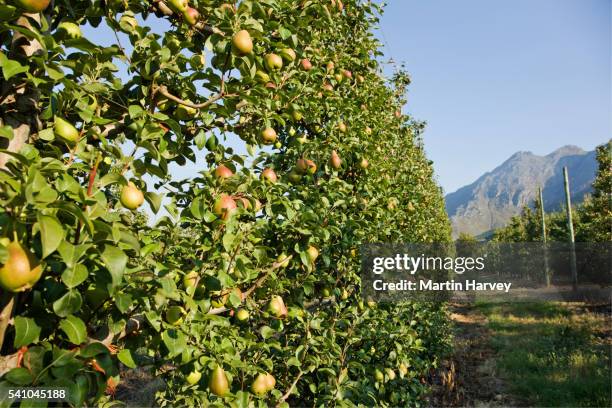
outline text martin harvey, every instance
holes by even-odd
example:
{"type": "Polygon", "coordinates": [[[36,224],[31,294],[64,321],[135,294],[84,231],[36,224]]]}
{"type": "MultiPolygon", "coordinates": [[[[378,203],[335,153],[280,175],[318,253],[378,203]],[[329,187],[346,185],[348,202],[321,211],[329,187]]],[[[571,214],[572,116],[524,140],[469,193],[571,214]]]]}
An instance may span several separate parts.
{"type": "Polygon", "coordinates": [[[512,284],[508,282],[501,283],[479,282],[472,280],[467,280],[464,282],[456,282],[453,280],[441,282],[437,282],[430,280],[420,280],[417,282],[413,281],[403,280],[392,282],[385,282],[382,280],[376,280],[372,283],[375,291],[408,291],[419,290],[442,291],[504,291],[508,293],[512,284]]]}

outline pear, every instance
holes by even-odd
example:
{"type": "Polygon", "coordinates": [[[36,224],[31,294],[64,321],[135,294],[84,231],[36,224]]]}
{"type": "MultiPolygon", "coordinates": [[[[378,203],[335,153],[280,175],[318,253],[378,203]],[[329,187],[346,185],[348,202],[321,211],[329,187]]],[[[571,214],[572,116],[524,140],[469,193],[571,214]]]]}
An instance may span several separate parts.
{"type": "Polygon", "coordinates": [[[260,373],[259,373],[253,382],[251,386],[251,389],[253,393],[260,396],[264,394],[269,391],[268,387],[268,383],[266,374],[260,373]]]}
{"type": "Polygon", "coordinates": [[[48,6],[50,4],[50,0],[14,0],[14,3],[22,9],[30,13],[36,13],[44,11],[48,6]]]}
{"type": "Polygon", "coordinates": [[[232,46],[234,53],[241,56],[244,55],[251,54],[253,50],[253,43],[250,35],[247,30],[242,30],[233,35],[232,41],[232,46]]]}
{"type": "Polygon", "coordinates": [[[282,59],[288,62],[293,62],[296,58],[297,57],[295,52],[293,49],[285,48],[287,49],[282,49],[280,52],[280,57],[281,55],[282,59]]]}
{"type": "Polygon", "coordinates": [[[315,247],[311,245],[311,246],[308,247],[307,252],[308,257],[311,263],[314,264],[319,255],[319,250],[315,247]]]}
{"type": "Polygon", "coordinates": [[[135,210],[143,204],[144,200],[144,196],[142,192],[130,181],[127,186],[124,186],[121,192],[120,199],[121,204],[125,207],[131,210],[135,210]]]}
{"type": "Polygon", "coordinates": [[[302,59],[300,63],[301,66],[304,71],[310,71],[312,68],[312,63],[307,59],[302,59]]]}
{"type": "Polygon", "coordinates": [[[227,377],[222,367],[218,366],[212,371],[210,376],[209,383],[209,388],[212,393],[220,397],[225,396],[229,391],[229,385],[227,377]]]}
{"type": "Polygon", "coordinates": [[[330,159],[330,166],[335,169],[340,169],[342,161],[335,150],[333,150],[330,159]]]}
{"type": "Polygon", "coordinates": [[[202,376],[202,373],[194,370],[186,377],[186,381],[191,385],[193,385],[197,384],[200,380],[202,376]]]}
{"type": "Polygon", "coordinates": [[[267,309],[269,313],[278,318],[282,318],[286,317],[288,312],[283,300],[281,296],[275,295],[270,301],[267,309]]]}
{"type": "Polygon", "coordinates": [[[248,319],[249,319],[250,314],[249,313],[246,309],[241,308],[236,312],[236,316],[237,320],[241,321],[245,321],[248,319]]]}
{"type": "Polygon", "coordinates": [[[213,209],[213,213],[225,221],[229,220],[236,211],[237,209],[237,204],[233,198],[226,194],[221,194],[216,200],[213,209]]]}
{"type": "Polygon", "coordinates": [[[276,183],[278,179],[276,174],[273,169],[269,168],[267,168],[262,171],[261,176],[262,180],[263,180],[271,184],[272,184],[276,183]]]}
{"type": "Polygon", "coordinates": [[[234,175],[233,171],[224,165],[220,165],[215,169],[214,174],[217,179],[221,180],[232,177],[234,175]]]}
{"type": "Polygon", "coordinates": [[[182,281],[185,288],[190,288],[196,286],[196,282],[198,281],[199,275],[196,271],[192,271],[184,275],[184,276],[182,281]]]}
{"type": "Polygon", "coordinates": [[[30,289],[40,278],[42,274],[42,267],[33,254],[28,251],[17,241],[8,242],[7,248],[8,254],[8,258],[5,264],[0,267],[0,287],[10,292],[21,292],[30,289]]]}
{"type": "Polygon", "coordinates": [[[183,13],[186,11],[189,6],[188,0],[169,0],[169,4],[171,8],[178,12],[183,13]]]}
{"type": "Polygon", "coordinates": [[[183,13],[184,20],[190,25],[193,26],[197,23],[200,17],[199,11],[191,7],[187,7],[187,8],[183,13]]]}
{"type": "Polygon", "coordinates": [[[68,143],[73,144],[77,142],[79,138],[79,133],[77,129],[70,123],[64,119],[60,117],[56,116],[54,120],[54,130],[55,134],[68,143]]]}
{"type": "Polygon", "coordinates": [[[262,143],[267,145],[272,144],[277,141],[277,135],[276,131],[272,128],[268,127],[261,131],[261,137],[262,143]]]}
{"type": "Polygon", "coordinates": [[[283,65],[283,60],[279,55],[272,53],[271,54],[267,54],[264,58],[264,63],[266,67],[269,71],[277,71],[281,69],[283,65]]]}

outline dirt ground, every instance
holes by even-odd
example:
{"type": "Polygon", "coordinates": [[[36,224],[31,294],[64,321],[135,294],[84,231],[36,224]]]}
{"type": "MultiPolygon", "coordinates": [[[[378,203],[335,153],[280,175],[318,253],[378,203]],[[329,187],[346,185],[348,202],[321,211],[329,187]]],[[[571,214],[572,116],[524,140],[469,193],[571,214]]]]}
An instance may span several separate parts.
{"type": "Polygon", "coordinates": [[[526,405],[506,393],[503,380],[497,376],[494,352],[489,345],[490,334],[487,327],[487,318],[468,304],[452,304],[450,317],[454,325],[454,354],[434,376],[434,389],[429,404],[433,407],[513,407],[526,405]]]}

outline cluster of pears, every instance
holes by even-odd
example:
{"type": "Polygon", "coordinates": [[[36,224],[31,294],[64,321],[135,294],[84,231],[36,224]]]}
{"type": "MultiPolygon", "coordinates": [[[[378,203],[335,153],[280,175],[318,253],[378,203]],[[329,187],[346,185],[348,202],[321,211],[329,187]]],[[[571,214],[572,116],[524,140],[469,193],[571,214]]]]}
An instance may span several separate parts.
{"type": "Polygon", "coordinates": [[[299,183],[302,179],[304,175],[314,175],[317,170],[317,166],[315,162],[309,159],[301,158],[296,161],[296,164],[293,168],[287,175],[290,182],[295,184],[299,183]]]}
{"type": "MultiPolygon", "coordinates": [[[[210,391],[217,396],[222,397],[226,396],[230,390],[230,385],[226,374],[223,368],[218,364],[211,372],[208,385],[210,391]]],[[[251,386],[251,389],[254,394],[261,396],[275,388],[276,380],[272,374],[268,373],[259,373],[256,377],[251,386]]],[[[193,385],[200,381],[202,374],[196,371],[191,373],[187,377],[188,382],[193,385]]]]}
{"type": "Polygon", "coordinates": [[[6,247],[8,256],[5,264],[0,267],[0,287],[9,292],[20,292],[31,289],[41,277],[42,273],[42,266],[33,253],[26,249],[16,240],[11,241],[7,238],[1,238],[0,244],[6,247]]]}
{"type": "MultiPolygon", "coordinates": [[[[251,201],[245,197],[234,197],[225,193],[220,193],[216,198],[213,207],[213,213],[223,220],[228,221],[238,210],[238,203],[245,209],[249,211],[252,207],[251,201]]],[[[234,173],[231,169],[222,164],[217,166],[213,172],[214,177],[220,182],[223,182],[233,177],[234,173]]],[[[259,200],[255,200],[255,211],[258,212],[261,208],[261,204],[259,200]]],[[[273,176],[268,174],[271,180],[275,174],[272,170],[273,176]]]]}

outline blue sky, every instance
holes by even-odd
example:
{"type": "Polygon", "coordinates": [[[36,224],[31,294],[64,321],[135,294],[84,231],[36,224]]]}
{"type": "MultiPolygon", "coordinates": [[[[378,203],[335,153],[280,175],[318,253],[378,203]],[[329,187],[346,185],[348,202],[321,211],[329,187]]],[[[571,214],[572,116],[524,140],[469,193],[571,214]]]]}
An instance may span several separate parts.
{"type": "Polygon", "coordinates": [[[429,158],[433,160],[438,180],[447,193],[473,181],[485,172],[493,169],[516,151],[531,151],[537,154],[546,154],[563,145],[574,144],[589,150],[612,137],[611,74],[611,0],[390,0],[382,19],[377,35],[385,42],[384,52],[398,62],[404,62],[413,80],[404,111],[429,123],[423,138],[429,158]]]}

